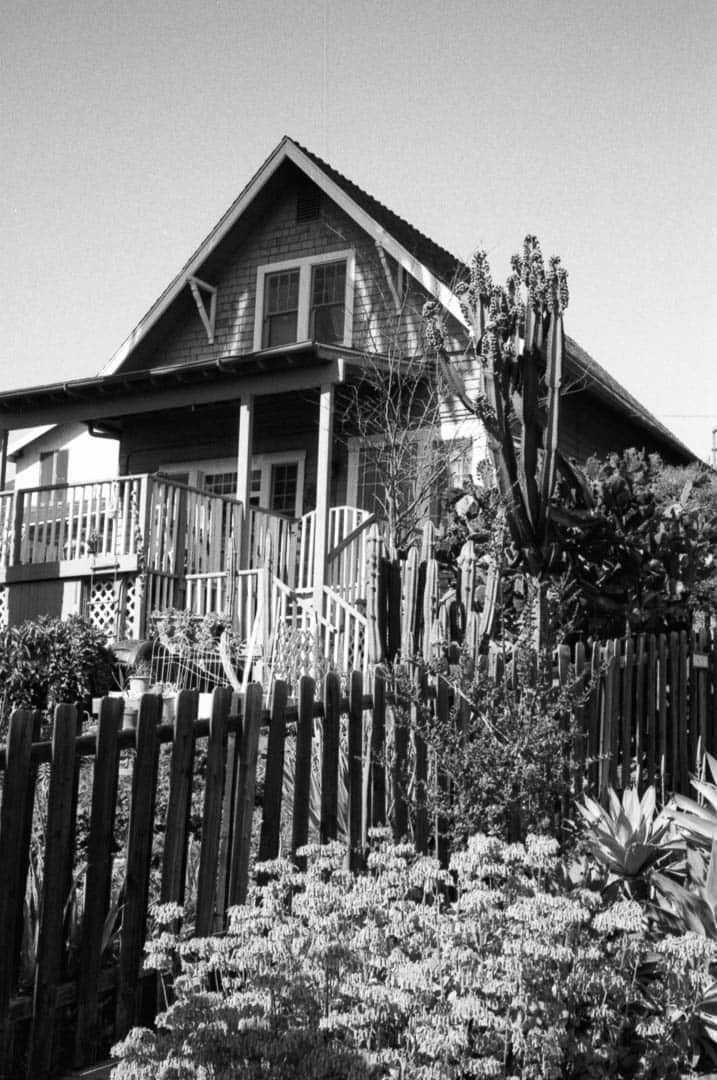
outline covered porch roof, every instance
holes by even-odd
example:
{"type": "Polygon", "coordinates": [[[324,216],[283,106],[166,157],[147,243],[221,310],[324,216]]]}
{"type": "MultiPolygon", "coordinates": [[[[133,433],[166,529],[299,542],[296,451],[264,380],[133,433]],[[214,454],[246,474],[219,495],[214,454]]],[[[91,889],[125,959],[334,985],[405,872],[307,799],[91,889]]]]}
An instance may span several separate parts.
{"type": "Polygon", "coordinates": [[[11,430],[76,421],[91,423],[110,420],[126,415],[238,399],[245,396],[285,393],[309,387],[344,382],[348,368],[361,368],[364,354],[348,348],[307,342],[252,353],[128,372],[119,372],[0,393],[0,430],[11,430]]]}

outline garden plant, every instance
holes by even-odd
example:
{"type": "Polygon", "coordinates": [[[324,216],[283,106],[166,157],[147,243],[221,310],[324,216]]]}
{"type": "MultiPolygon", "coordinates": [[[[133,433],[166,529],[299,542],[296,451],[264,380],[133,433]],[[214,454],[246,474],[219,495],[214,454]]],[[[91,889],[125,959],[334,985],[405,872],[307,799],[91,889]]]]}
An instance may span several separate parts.
{"type": "Polygon", "coordinates": [[[174,906],[156,910],[157,929],[148,947],[147,962],[162,973],[167,1005],[154,1030],[134,1029],[116,1049],[115,1080],[276,1077],[457,1079],[484,1076],[512,1078],[689,1077],[714,1069],[717,941],[679,926],[667,933],[647,903],[601,891],[601,875],[569,872],[552,837],[533,834],[522,844],[510,844],[479,834],[452,855],[450,871],[377,833],[365,874],[345,871],[343,845],[308,847],[306,873],[283,861],[257,866],[265,884],[253,888],[245,906],[231,910],[228,934],[212,939],[185,939],[175,930],[182,911],[174,906]]]}

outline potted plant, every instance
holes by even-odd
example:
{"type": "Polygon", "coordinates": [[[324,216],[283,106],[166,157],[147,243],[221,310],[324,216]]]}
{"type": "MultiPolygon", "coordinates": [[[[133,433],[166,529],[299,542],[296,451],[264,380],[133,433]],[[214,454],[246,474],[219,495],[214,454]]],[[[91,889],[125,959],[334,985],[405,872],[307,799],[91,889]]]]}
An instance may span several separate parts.
{"type": "Polygon", "coordinates": [[[151,679],[151,665],[149,660],[144,658],[137,661],[128,674],[128,691],[130,697],[141,697],[148,690],[151,679]]]}

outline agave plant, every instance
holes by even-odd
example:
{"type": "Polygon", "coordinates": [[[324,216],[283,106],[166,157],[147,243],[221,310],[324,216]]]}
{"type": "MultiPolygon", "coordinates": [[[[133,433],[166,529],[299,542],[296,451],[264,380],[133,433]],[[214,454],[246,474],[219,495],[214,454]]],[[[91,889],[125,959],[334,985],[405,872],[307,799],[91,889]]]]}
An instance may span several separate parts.
{"type": "Polygon", "coordinates": [[[655,890],[655,898],[657,909],[666,916],[673,929],[682,932],[690,931],[712,940],[717,940],[717,841],[714,841],[708,859],[700,851],[687,849],[685,883],[681,883],[664,873],[656,873],[652,880],[655,890]]]}
{"type": "Polygon", "coordinates": [[[705,752],[703,763],[703,772],[706,765],[712,778],[711,782],[694,777],[690,780],[698,795],[698,800],[677,794],[673,796],[666,808],[666,812],[687,844],[709,852],[717,836],[717,759],[705,752]]]}
{"type": "Polygon", "coordinates": [[[665,810],[656,815],[656,794],[654,786],[650,786],[640,799],[635,786],[623,790],[622,799],[611,787],[608,792],[609,804],[607,809],[586,795],[578,806],[578,810],[587,825],[586,843],[594,857],[609,872],[608,887],[618,884],[632,896],[638,891],[645,892],[651,875],[668,864],[682,845],[675,840],[670,818],[665,810]]]}

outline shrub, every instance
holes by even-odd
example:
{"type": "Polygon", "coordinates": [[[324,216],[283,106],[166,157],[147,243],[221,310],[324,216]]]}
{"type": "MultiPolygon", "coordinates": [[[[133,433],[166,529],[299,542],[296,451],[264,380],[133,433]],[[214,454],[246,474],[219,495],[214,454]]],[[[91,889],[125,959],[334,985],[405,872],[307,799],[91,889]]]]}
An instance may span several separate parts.
{"type": "Polygon", "coordinates": [[[306,874],[281,861],[257,867],[269,882],[250,891],[247,906],[232,910],[229,933],[221,938],[184,940],[167,929],[180,912],[173,905],[160,912],[161,924],[148,948],[148,963],[162,972],[174,998],[152,1032],[136,1028],[114,1051],[119,1060],[114,1080],[217,1078],[402,1077],[418,1080],[478,1077],[566,1078],[691,1076],[700,1063],[713,1061],[711,1037],[715,990],[711,970],[717,956],[717,944],[693,934],[672,935],[655,944],[641,906],[631,899],[608,905],[598,892],[561,886],[555,840],[532,836],[523,844],[506,844],[479,834],[453,856],[450,874],[430,858],[416,858],[409,845],[390,845],[380,838],[368,861],[369,873],[354,876],[343,868],[345,849],[339,845],[308,848],[306,874]]]}
{"type": "Polygon", "coordinates": [[[468,836],[479,830],[511,841],[523,838],[530,832],[552,831],[558,811],[572,789],[569,766],[573,745],[574,723],[572,718],[576,695],[569,687],[553,686],[550,676],[539,676],[531,687],[527,671],[501,682],[480,674],[465,693],[470,708],[465,718],[456,716],[455,708],[445,723],[424,708],[419,721],[421,733],[434,752],[437,769],[445,779],[429,792],[430,809],[443,817],[452,845],[464,843],[468,836]]]}
{"type": "Polygon", "coordinates": [[[10,712],[19,707],[40,709],[49,717],[54,707],[61,702],[76,703],[88,709],[91,697],[105,693],[113,687],[112,655],[106,644],[105,636],[82,617],[74,615],[63,620],[46,616],[0,631],[0,683],[3,687],[0,723],[4,731],[10,712]]]}

